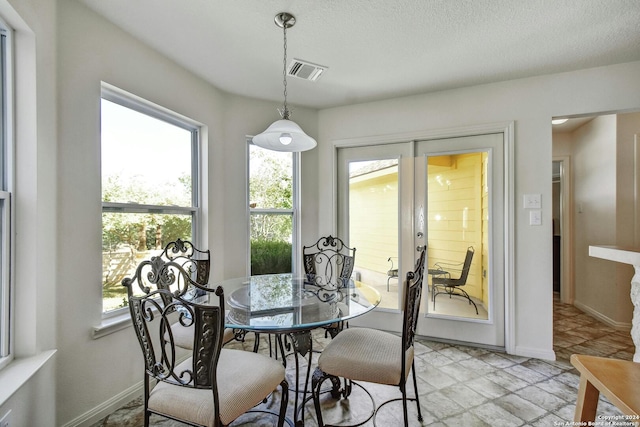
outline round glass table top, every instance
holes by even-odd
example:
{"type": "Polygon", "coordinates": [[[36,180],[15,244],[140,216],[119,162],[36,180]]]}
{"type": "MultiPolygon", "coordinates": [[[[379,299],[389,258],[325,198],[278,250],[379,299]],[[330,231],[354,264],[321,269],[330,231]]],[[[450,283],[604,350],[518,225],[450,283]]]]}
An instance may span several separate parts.
{"type": "Polygon", "coordinates": [[[379,304],[381,297],[378,291],[371,287],[358,281],[350,280],[343,286],[321,288],[290,274],[272,274],[230,279],[214,284],[224,289],[227,313],[225,327],[261,331],[291,331],[309,329],[353,318],[372,310],[379,304]]]}

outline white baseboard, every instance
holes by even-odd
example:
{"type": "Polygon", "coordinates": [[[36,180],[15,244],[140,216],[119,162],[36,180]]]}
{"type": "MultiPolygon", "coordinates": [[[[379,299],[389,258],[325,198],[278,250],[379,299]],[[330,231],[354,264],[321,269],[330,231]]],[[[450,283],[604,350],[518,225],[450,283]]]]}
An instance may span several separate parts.
{"type": "Polygon", "coordinates": [[[619,322],[615,321],[593,309],[590,307],[583,304],[576,300],[574,300],[574,306],[584,312],[590,315],[598,320],[603,323],[619,331],[624,331],[629,332],[631,329],[631,323],[619,322]]]}
{"type": "Polygon", "coordinates": [[[531,348],[516,346],[515,351],[515,355],[523,357],[554,361],[556,360],[555,352],[552,350],[542,350],[535,348],[531,348]]]}
{"type": "Polygon", "coordinates": [[[99,421],[123,406],[143,394],[143,383],[141,380],[140,382],[123,391],[115,396],[63,425],[63,427],[87,427],[99,421]]]}
{"type": "MultiPolygon", "coordinates": [[[[61,427],[88,427],[104,418],[138,397],[142,396],[144,391],[144,382],[140,381],[109,399],[101,404],[91,409],[65,424],[61,427]]],[[[189,357],[191,353],[186,353],[176,359],[178,365],[189,357]]],[[[152,380],[149,387],[153,387],[154,384],[152,380]]]]}

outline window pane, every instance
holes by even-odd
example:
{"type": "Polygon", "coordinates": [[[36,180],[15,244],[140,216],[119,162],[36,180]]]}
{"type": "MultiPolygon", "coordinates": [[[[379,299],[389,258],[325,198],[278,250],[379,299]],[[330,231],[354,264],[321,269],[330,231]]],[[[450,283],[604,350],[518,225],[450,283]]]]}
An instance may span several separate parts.
{"type": "Polygon", "coordinates": [[[122,307],[126,305],[126,290],[121,284],[122,279],[133,275],[138,264],[142,261],[160,253],[166,244],[179,238],[192,241],[192,215],[119,213],[102,213],[103,227],[103,311],[105,312],[122,307]]]}
{"type": "Polygon", "coordinates": [[[8,334],[10,306],[9,305],[10,300],[9,295],[9,274],[8,267],[9,257],[8,234],[7,236],[9,221],[8,223],[9,202],[2,197],[0,200],[0,358],[8,356],[9,352],[9,334],[8,334]]]}
{"type": "Polygon", "coordinates": [[[182,128],[107,100],[102,98],[101,109],[102,188],[102,201],[109,202],[162,205],[192,206],[192,132],[182,128]]]}
{"type": "MultiPolygon", "coordinates": [[[[0,146],[0,189],[7,190],[7,166],[6,162],[7,150],[6,139],[8,130],[7,127],[8,123],[6,123],[7,117],[6,105],[7,101],[7,91],[5,87],[6,77],[5,69],[7,66],[6,37],[3,33],[0,37],[0,83],[0,109],[0,117],[3,117],[0,121],[0,137],[2,140],[0,146]]],[[[0,31],[4,30],[0,25],[0,31]]]]}
{"type": "Polygon", "coordinates": [[[194,192],[197,187],[197,153],[194,142],[197,136],[197,128],[163,111],[104,88],[101,103],[102,198],[103,202],[102,228],[103,244],[103,313],[122,307],[126,302],[126,293],[121,284],[122,278],[134,275],[135,269],[140,262],[159,253],[166,244],[179,238],[192,241],[197,228],[195,221],[199,214],[192,209],[198,205],[194,192]]]}
{"type": "Polygon", "coordinates": [[[286,273],[292,272],[293,212],[294,201],[293,180],[293,153],[271,151],[249,144],[249,190],[251,217],[251,275],[265,274],[286,273]],[[262,210],[272,210],[266,213],[262,210]]]}
{"type": "Polygon", "coordinates": [[[7,37],[11,33],[10,29],[6,28],[4,22],[0,20],[0,367],[4,366],[10,359],[12,351],[10,345],[12,328],[11,321],[12,308],[10,296],[12,292],[9,273],[11,261],[11,254],[10,243],[11,227],[10,214],[11,210],[10,177],[13,161],[10,155],[12,148],[11,134],[12,124],[8,117],[12,106],[10,100],[10,96],[12,92],[11,79],[11,68],[9,67],[11,55],[11,43],[7,37]]]}
{"type": "Polygon", "coordinates": [[[272,151],[250,144],[250,180],[249,184],[251,208],[266,209],[272,208],[283,209],[292,209],[293,205],[293,153],[272,151]]]}
{"type": "Polygon", "coordinates": [[[292,272],[292,245],[293,219],[292,214],[259,214],[253,213],[251,216],[251,275],[265,274],[286,273],[292,272]]]}

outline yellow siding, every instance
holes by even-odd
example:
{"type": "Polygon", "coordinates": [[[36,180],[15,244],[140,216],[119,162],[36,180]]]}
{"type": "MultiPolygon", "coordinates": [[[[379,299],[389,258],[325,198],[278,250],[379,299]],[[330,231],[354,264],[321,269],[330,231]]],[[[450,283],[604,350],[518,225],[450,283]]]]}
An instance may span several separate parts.
{"type": "Polygon", "coordinates": [[[352,179],[349,189],[349,202],[350,210],[349,228],[350,232],[349,241],[351,246],[356,248],[356,265],[361,268],[386,274],[390,266],[388,257],[395,257],[394,264],[397,268],[398,244],[398,175],[397,166],[388,169],[386,174],[377,174],[371,179],[352,179]]]}
{"type": "Polygon", "coordinates": [[[483,298],[483,280],[482,276],[483,256],[482,185],[482,152],[448,156],[450,160],[450,167],[434,166],[445,162],[429,162],[428,173],[428,260],[430,267],[438,262],[463,263],[468,246],[474,246],[475,252],[465,290],[472,296],[479,299],[483,298]]]}

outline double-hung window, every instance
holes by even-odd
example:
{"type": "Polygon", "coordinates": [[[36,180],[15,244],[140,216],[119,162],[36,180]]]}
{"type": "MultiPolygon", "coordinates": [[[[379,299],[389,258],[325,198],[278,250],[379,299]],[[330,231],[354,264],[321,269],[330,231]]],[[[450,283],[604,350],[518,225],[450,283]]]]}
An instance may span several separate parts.
{"type": "Polygon", "coordinates": [[[13,184],[13,130],[12,87],[12,31],[0,18],[0,369],[11,360],[13,339],[11,333],[13,329],[12,321],[13,316],[11,268],[12,262],[12,220],[11,195],[13,184]]]}
{"type": "Polygon", "coordinates": [[[297,261],[298,221],[298,166],[299,153],[273,151],[259,147],[248,141],[249,171],[248,183],[250,223],[250,263],[252,275],[294,272],[297,261]]]}
{"type": "Polygon", "coordinates": [[[200,222],[198,169],[199,161],[198,126],[185,118],[107,85],[103,83],[101,105],[102,242],[102,279],[103,315],[108,317],[119,313],[127,305],[126,290],[121,284],[122,278],[132,276],[139,262],[160,253],[166,244],[179,238],[199,244],[197,237],[200,222]]]}

